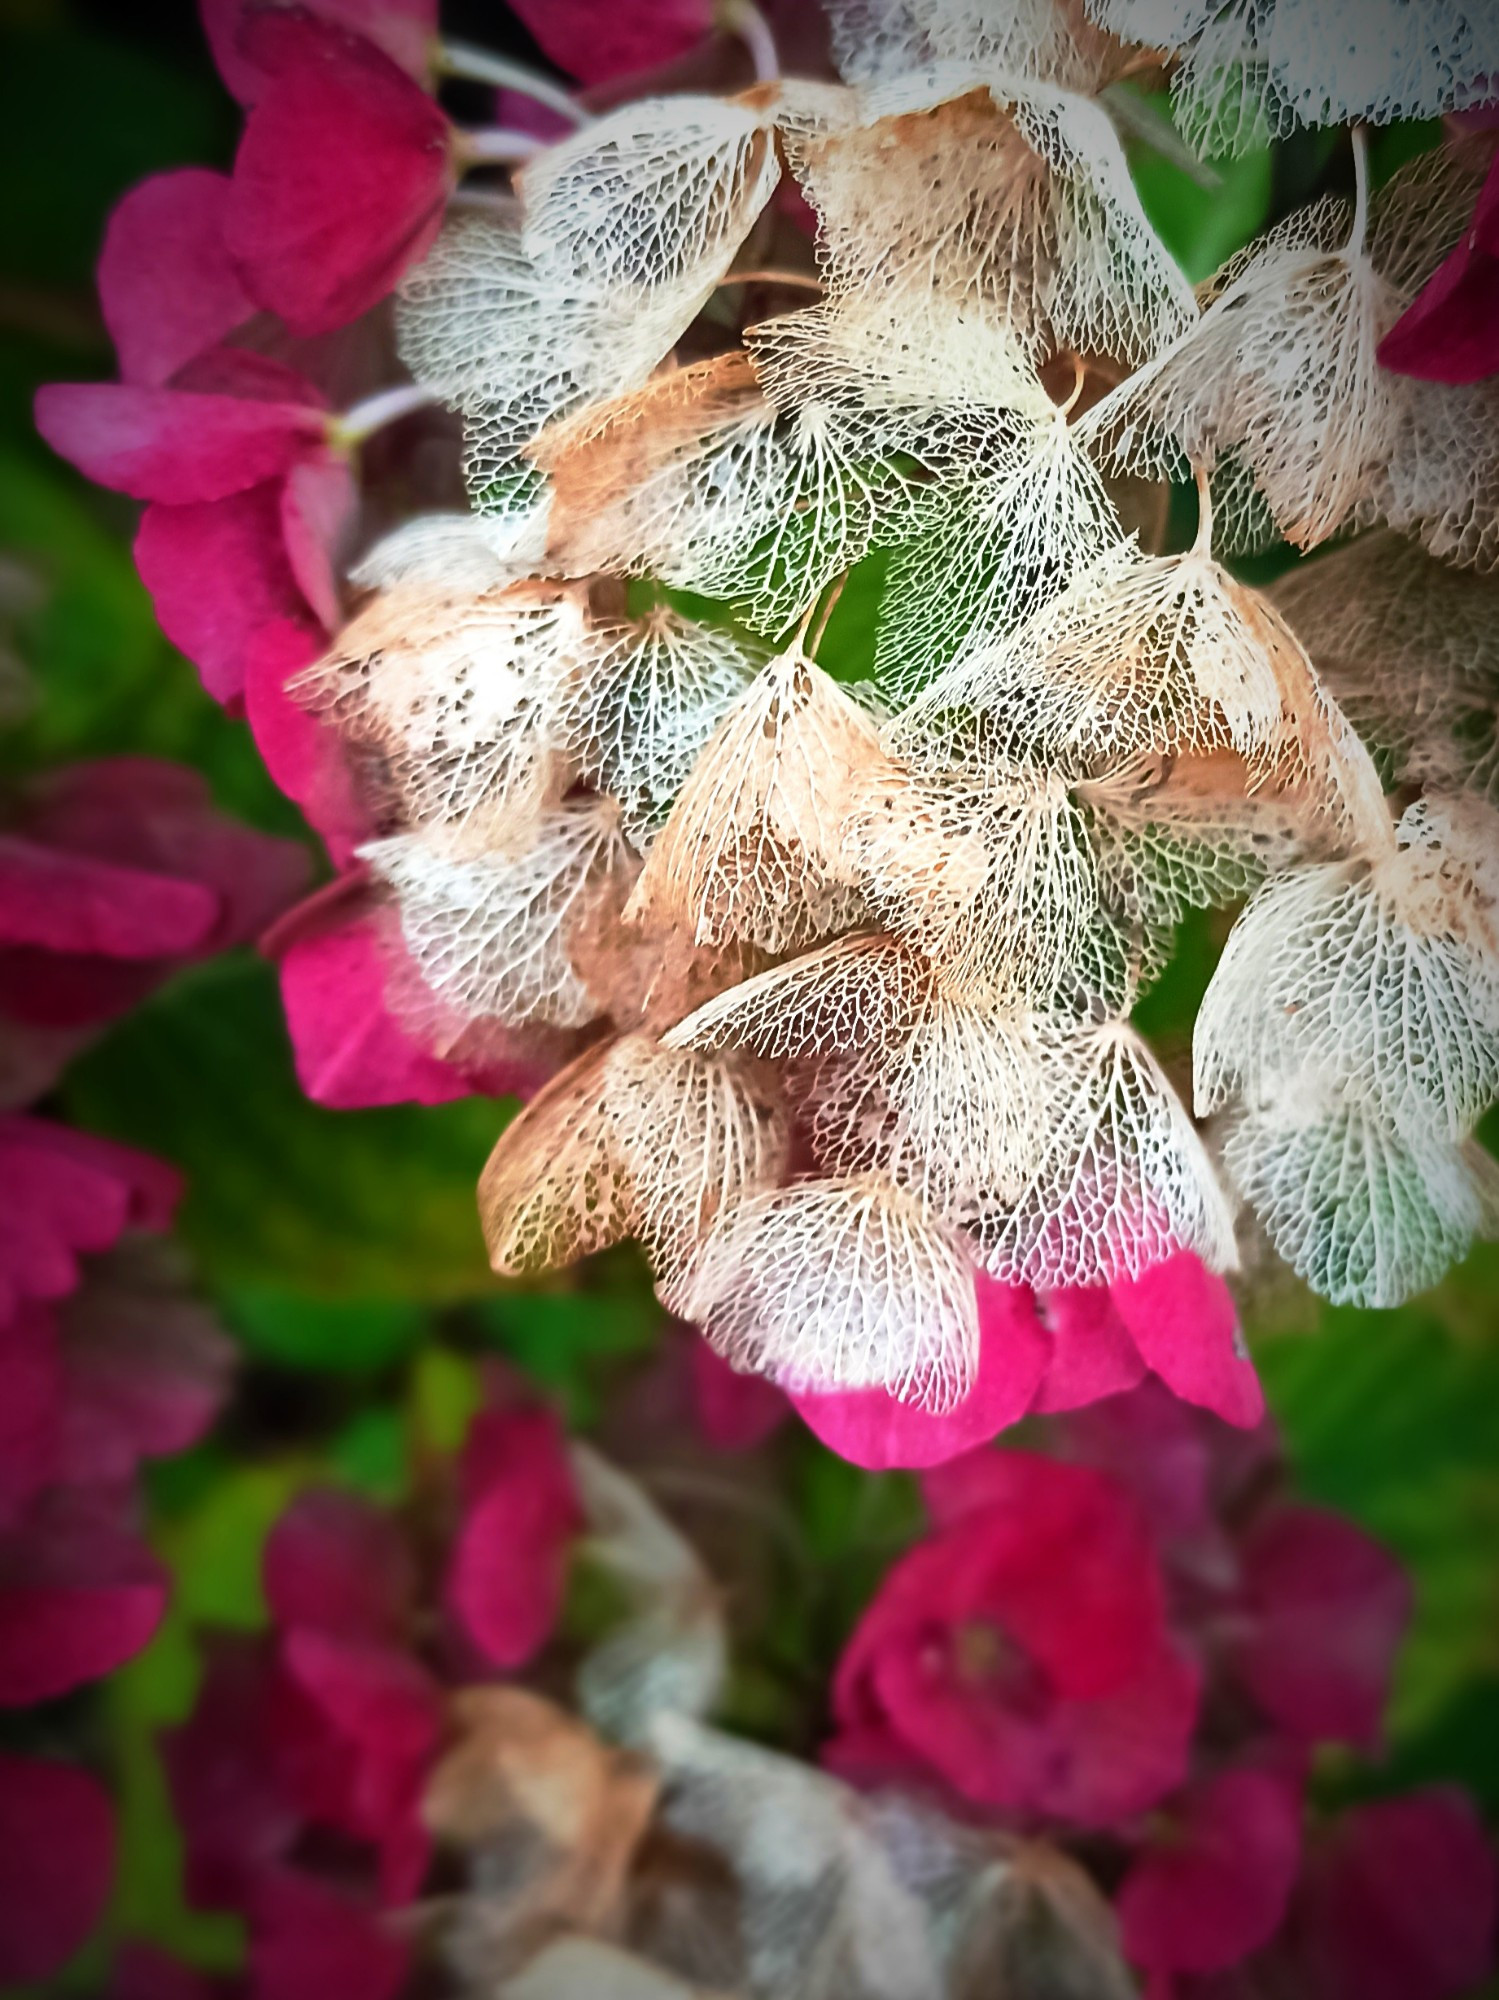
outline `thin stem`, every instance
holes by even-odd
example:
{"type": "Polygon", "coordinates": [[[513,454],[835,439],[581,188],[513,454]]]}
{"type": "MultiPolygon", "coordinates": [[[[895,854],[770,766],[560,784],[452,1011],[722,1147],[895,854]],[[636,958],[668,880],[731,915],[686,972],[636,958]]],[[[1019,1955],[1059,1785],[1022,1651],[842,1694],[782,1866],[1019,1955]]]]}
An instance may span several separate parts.
{"type": "Polygon", "coordinates": [[[432,391],[422,384],[405,384],[376,393],[333,419],[332,428],[337,441],[348,447],[361,444],[377,431],[416,411],[433,405],[436,399],[432,391]]]}
{"type": "Polygon", "coordinates": [[[1201,465],[1193,465],[1198,503],[1198,524],[1191,555],[1211,558],[1214,517],[1209,470],[1201,465]]]}
{"type": "Polygon", "coordinates": [[[721,0],[718,15],[719,24],[726,32],[736,35],[745,45],[751,57],[757,81],[763,83],[778,80],[781,74],[778,52],[770,27],[753,0],[721,0]]]}
{"type": "Polygon", "coordinates": [[[532,135],[505,128],[486,128],[481,130],[464,129],[455,136],[454,148],[460,162],[466,167],[486,164],[509,165],[525,161],[545,149],[545,142],[532,135]]]}
{"type": "Polygon", "coordinates": [[[825,599],[816,630],[807,649],[808,657],[815,660],[833,614],[839,602],[847,581],[847,572],[835,580],[825,599]]]}
{"type": "Polygon", "coordinates": [[[1355,255],[1361,254],[1365,245],[1369,213],[1369,192],[1370,171],[1368,131],[1362,123],[1353,125],[1351,136],[1355,181],[1355,208],[1349,244],[1349,251],[1355,255]]]}
{"type": "Polygon", "coordinates": [[[1071,416],[1083,392],[1087,376],[1087,367],[1077,355],[1070,356],[1074,372],[1074,379],[1071,391],[1063,403],[1057,406],[1058,415],[1064,421],[1071,416]]]}
{"type": "Polygon", "coordinates": [[[756,269],[733,271],[720,281],[722,287],[757,283],[820,291],[824,289],[822,279],[814,274],[767,267],[756,269]]]}
{"type": "Polygon", "coordinates": [[[444,74],[504,89],[511,89],[552,110],[574,127],[587,123],[591,116],[570,93],[543,76],[506,58],[464,42],[444,41],[438,49],[438,67],[444,74]]]}

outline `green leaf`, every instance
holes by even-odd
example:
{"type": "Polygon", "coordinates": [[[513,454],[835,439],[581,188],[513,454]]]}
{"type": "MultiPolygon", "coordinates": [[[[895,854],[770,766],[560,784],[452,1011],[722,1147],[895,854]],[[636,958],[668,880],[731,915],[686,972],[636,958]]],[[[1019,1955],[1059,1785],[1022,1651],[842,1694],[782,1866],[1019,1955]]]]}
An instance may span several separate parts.
{"type": "Polygon", "coordinates": [[[1130,171],[1148,219],[1190,282],[1196,284],[1209,277],[1264,228],[1269,214],[1273,183],[1272,155],[1268,146],[1251,150],[1242,157],[1212,161],[1217,186],[1207,186],[1157,151],[1135,144],[1129,148],[1130,171]]]}
{"type": "MultiPolygon", "coordinates": [[[[445,1304],[493,1291],[477,1215],[475,1190],[480,1170],[507,1115],[507,1107],[481,1098],[440,1106],[334,1112],[308,1102],[295,1079],[273,970],[245,955],[232,955],[187,975],[118,1026],[70,1070],[63,1091],[66,1113],[78,1123],[165,1156],[184,1171],[189,1186],[180,1214],[180,1231],[210,1281],[233,1295],[301,1293],[305,1306],[333,1300],[445,1304]]],[[[385,1321],[385,1338],[401,1324],[399,1315],[385,1321]]],[[[303,1312],[303,1331],[316,1320],[303,1312]]]]}
{"type": "Polygon", "coordinates": [[[600,1260],[583,1274],[583,1282],[555,1290],[506,1292],[474,1309],[471,1315],[482,1334],[559,1403],[570,1428],[586,1428],[599,1419],[609,1368],[647,1354],[658,1338],[663,1316],[640,1258],[623,1253],[600,1260]]]}
{"type": "Polygon", "coordinates": [[[396,1299],[327,1300],[265,1287],[242,1287],[221,1294],[219,1302],[224,1319],[245,1348],[257,1358],[280,1366],[358,1376],[381,1373],[405,1358],[418,1346],[429,1326],[429,1314],[418,1302],[396,1299]]]}

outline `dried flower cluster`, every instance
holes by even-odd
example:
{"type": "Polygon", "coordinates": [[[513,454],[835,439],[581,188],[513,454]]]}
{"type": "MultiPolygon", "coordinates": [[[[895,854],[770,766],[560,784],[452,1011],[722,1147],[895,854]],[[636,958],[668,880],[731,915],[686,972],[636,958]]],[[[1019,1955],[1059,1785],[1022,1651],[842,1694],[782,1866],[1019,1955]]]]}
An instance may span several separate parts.
{"type": "MultiPolygon", "coordinates": [[[[1193,295],[1149,225],[1128,175],[1108,86],[1165,47],[1187,98],[1222,106],[1225,47],[1267,117],[1370,118],[1465,103],[1482,51],[1456,14],[1439,70],[1405,75],[1401,46],[1362,36],[1357,75],[1297,10],[1101,10],[1098,24],[1051,0],[1023,8],[840,5],[832,16],[847,79],[632,101],[534,154],[506,194],[454,212],[400,292],[399,337],[414,373],[464,416],[472,515],[417,519],[374,550],[356,576],[373,596],[292,691],[357,747],[382,837],[361,850],[400,916],[405,1011],[448,1049],[573,1058],[502,1137],[481,1192],[496,1269],[532,1274],[634,1234],[650,1249],[662,1296],[738,1364],[800,1389],[881,1389],[940,1413],[964,1401],[979,1367],[975,1272],[1037,1290],[1122,1283],[1180,1251],[1232,1269],[1238,1196],[1293,1266],[1331,1298],[1388,1304],[1433,1281],[1493,1214],[1492,1170],[1469,1136],[1499,1081],[1499,969],[1489,748],[1469,724],[1491,713],[1499,485],[1493,384],[1435,385],[1381,367],[1378,346],[1462,233],[1485,163],[1455,140],[1371,192],[1364,132],[1353,133],[1357,199],[1295,214],[1193,295]],[[1188,910],[1248,897],[1196,1030],[1196,1107],[1208,1144],[1128,1018],[1188,910]],[[817,297],[735,332],[743,283],[784,187],[816,216],[817,297]],[[1277,535],[1305,549],[1380,524],[1267,599],[1219,560],[1277,535]],[[875,638],[818,660],[842,580],[871,556],[886,567],[875,638]],[[1200,527],[1185,552],[1164,552],[1152,486],[1196,478],[1200,527]]],[[[774,273],[750,296],[797,300],[774,273]]]]}

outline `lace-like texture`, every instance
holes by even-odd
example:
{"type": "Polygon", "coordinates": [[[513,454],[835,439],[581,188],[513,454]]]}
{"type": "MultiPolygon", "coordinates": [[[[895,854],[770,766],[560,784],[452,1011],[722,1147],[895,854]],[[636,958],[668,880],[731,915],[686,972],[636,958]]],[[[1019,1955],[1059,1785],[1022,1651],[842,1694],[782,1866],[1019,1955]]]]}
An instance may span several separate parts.
{"type": "Polygon", "coordinates": [[[624,104],[537,155],[488,212],[455,213],[398,303],[407,361],[464,420],[472,514],[411,522],[369,553],[354,580],[372,595],[297,693],[360,748],[381,832],[364,857],[388,898],[392,991],[424,993],[447,1033],[535,1046],[562,1069],[499,1139],[480,1197],[496,1269],[532,1275],[634,1234],[652,1255],[660,1291],[733,1361],[800,1390],[875,1389],[945,1412],[974,1382],[980,1279],[1051,1288],[1125,1281],[1182,1250],[1232,1270],[1240,1200],[1299,1271],[1332,1297],[1388,1304],[1430,1280],[1492,1216],[1491,1173],[1471,1134],[1499,1084],[1492,580],[1499,530],[1493,385],[1449,390],[1383,371],[1377,344],[1464,230],[1484,164],[1469,142],[1443,144],[1372,194],[1359,140],[1356,198],[1290,216],[1194,295],[1151,228],[1130,180],[1109,86],[1174,51],[1177,97],[1199,134],[1451,108],[1467,99],[1487,30],[1458,7],[1429,8],[1418,62],[1409,7],[1197,6],[1194,0],[839,0],[830,13],[843,82],[775,81],[733,100],[687,95],[624,104]],[[1194,1120],[1129,1017],[1189,911],[1246,903],[1201,1011],[1194,1120]],[[765,261],[783,178],[811,207],[818,277],[745,326],[737,277],[765,261]],[[1277,536],[1308,549],[1376,525],[1263,594],[1225,564],[1277,536]],[[1201,497],[1193,546],[1163,543],[1138,486],[1194,476],[1201,497]],[[878,616],[834,643],[842,581],[879,569],[878,616]]]}

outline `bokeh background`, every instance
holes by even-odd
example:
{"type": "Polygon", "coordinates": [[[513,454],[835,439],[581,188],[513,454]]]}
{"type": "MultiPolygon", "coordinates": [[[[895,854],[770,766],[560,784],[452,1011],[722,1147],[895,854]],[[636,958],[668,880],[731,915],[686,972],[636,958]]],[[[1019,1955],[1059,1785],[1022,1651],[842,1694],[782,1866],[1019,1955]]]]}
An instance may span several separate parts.
{"type": "MultiPolygon", "coordinates": [[[[263,1535],[292,1492],[317,1478],[396,1498],[420,1451],[453,1449],[477,1400],[480,1366],[497,1355],[555,1395],[573,1426],[607,1425],[663,1334],[642,1266],[622,1252],[538,1290],[501,1287],[487,1273],[473,1186],[506,1110],[480,1098],[433,1109],[327,1112],[306,1101],[295,1080],[272,967],[245,948],[179,977],[80,1056],[42,1109],[168,1158],[187,1176],[177,1236],[199,1286],[243,1350],[237,1392],[209,1441],[148,1471],[152,1539],[178,1584],[167,1622],[148,1651],[58,1716],[5,1719],[5,1740],[30,1748],[50,1728],[85,1729],[123,1804],[115,1924],[206,1966],[234,1963],[237,1926],[187,1909],[155,1735],[191,1707],[202,1627],[262,1623],[257,1567],[263,1535]]],[[[223,808],[265,831],[310,837],[263,771],[246,728],[212,701],[158,630],[130,557],[134,507],[87,485],[36,438],[29,411],[39,383],[111,374],[113,358],[93,296],[92,271],[110,205],[141,176],[180,164],[229,165],[239,117],[212,70],[188,0],[4,0],[0,8],[0,635],[36,683],[32,710],[0,737],[0,795],[25,776],[78,758],[140,752],[180,759],[203,772],[223,808]]],[[[1393,1314],[1324,1308],[1293,1286],[1270,1286],[1248,1303],[1249,1337],[1305,1496],[1348,1512],[1400,1554],[1417,1584],[1416,1624],[1402,1658],[1384,1762],[1323,1773],[1334,1796],[1455,1777],[1499,1818],[1499,1250],[1483,1245],[1434,1292],[1393,1314]]],[[[815,1724],[816,1692],[863,1596],[910,1526],[914,1501],[902,1475],[865,1476],[789,1432],[777,1444],[780,1501],[797,1546],[797,1591],[771,1617],[762,1654],[741,1665],[732,1720],[785,1738],[815,1724]]],[[[1142,194],[1193,279],[1344,170],[1332,137],[1309,134],[1204,186],[1153,155],[1138,162],[1142,194]]],[[[1178,1060],[1223,927],[1216,917],[1187,928],[1176,963],[1139,1014],[1168,1060],[1178,1060]]],[[[832,666],[876,612],[878,571],[866,565],[840,606],[823,660],[832,666]]],[[[449,30],[523,52],[526,41],[497,4],[444,8],[449,30]]],[[[1380,137],[1383,169],[1424,135],[1399,129],[1380,137]]],[[[88,1990],[87,1962],[68,1984],[88,1990]]]]}

